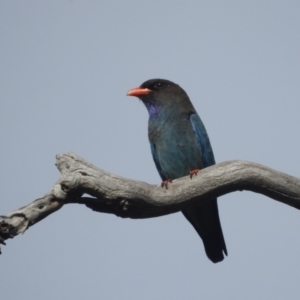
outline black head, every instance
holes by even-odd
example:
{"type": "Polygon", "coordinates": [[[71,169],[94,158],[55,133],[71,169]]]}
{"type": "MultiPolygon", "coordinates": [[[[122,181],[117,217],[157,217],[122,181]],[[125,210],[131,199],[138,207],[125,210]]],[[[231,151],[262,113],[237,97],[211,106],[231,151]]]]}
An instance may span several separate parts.
{"type": "Polygon", "coordinates": [[[152,100],[157,99],[162,97],[159,96],[164,96],[164,98],[171,98],[166,96],[170,95],[175,96],[180,95],[178,96],[186,95],[185,91],[178,85],[168,80],[164,79],[151,79],[146,81],[140,86],[141,87],[131,89],[127,94],[129,96],[135,96],[140,98],[141,100],[146,101],[152,99],[152,100]]]}
{"type": "Polygon", "coordinates": [[[159,91],[167,89],[171,87],[179,87],[178,85],[168,80],[162,79],[151,79],[146,81],[139,87],[144,88],[146,88],[152,91],[152,92],[159,91]]]}
{"type": "Polygon", "coordinates": [[[156,115],[163,111],[180,110],[185,109],[192,110],[192,105],[185,91],[178,85],[168,80],[162,79],[151,79],[146,81],[139,87],[131,89],[127,94],[129,96],[135,96],[141,99],[147,108],[149,112],[150,116],[156,115]]]}

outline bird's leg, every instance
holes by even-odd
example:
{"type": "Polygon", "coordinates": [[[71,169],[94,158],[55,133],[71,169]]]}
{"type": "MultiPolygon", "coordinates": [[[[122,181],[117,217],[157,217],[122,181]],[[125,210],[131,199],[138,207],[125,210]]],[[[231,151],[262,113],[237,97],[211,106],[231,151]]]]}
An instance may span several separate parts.
{"type": "Polygon", "coordinates": [[[167,187],[165,188],[168,189],[168,183],[172,183],[172,180],[171,179],[167,179],[167,180],[162,181],[161,185],[162,189],[163,187],[167,187]]]}
{"type": "Polygon", "coordinates": [[[194,174],[196,176],[200,170],[201,169],[195,169],[190,171],[189,172],[189,173],[191,180],[194,174]]]}

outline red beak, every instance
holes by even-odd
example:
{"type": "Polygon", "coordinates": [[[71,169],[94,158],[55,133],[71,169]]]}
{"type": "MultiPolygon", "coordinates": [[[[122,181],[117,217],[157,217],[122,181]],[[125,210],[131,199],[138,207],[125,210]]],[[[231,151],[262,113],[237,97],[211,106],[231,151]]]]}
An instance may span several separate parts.
{"type": "Polygon", "coordinates": [[[146,88],[137,87],[132,89],[127,92],[127,96],[134,96],[138,97],[142,96],[147,95],[152,91],[146,88]]]}

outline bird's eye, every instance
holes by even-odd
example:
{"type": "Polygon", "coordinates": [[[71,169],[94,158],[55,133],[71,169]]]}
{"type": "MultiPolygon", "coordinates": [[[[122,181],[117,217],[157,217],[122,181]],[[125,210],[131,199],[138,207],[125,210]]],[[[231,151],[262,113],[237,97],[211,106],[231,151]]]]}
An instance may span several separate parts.
{"type": "Polygon", "coordinates": [[[162,82],[158,82],[155,84],[155,88],[161,88],[163,86],[162,82]]]}

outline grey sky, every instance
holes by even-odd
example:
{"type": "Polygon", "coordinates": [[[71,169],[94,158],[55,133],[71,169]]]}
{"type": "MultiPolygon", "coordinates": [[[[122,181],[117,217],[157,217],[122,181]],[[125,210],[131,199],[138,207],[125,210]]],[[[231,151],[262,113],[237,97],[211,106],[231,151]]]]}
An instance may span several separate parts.
{"type": "MultiPolygon", "coordinates": [[[[72,151],[99,167],[122,176],[157,184],[161,181],[153,163],[147,138],[147,113],[140,101],[125,95],[128,90],[151,78],[158,77],[169,79],[179,84],[186,90],[207,128],[217,161],[241,159],[257,162],[294,176],[299,176],[300,46],[300,1],[0,1],[0,133],[1,139],[0,174],[1,196],[0,214],[5,214],[45,194],[60,175],[54,165],[56,154],[72,151]]],[[[300,216],[297,210],[254,193],[241,192],[219,198],[220,215],[229,255],[223,262],[215,265],[208,260],[196,232],[181,214],[146,220],[124,220],[114,216],[96,213],[78,205],[69,205],[36,225],[23,235],[8,241],[0,258],[0,289],[2,299],[271,299],[299,299],[300,253],[300,216]]]]}

